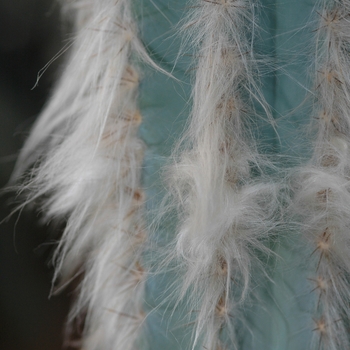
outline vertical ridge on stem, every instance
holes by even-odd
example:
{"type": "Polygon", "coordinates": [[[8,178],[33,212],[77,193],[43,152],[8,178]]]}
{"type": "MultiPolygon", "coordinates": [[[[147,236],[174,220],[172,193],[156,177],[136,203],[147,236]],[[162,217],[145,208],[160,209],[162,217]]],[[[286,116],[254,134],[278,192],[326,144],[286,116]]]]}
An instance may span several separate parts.
{"type": "Polygon", "coordinates": [[[268,251],[263,242],[270,234],[275,224],[274,219],[278,205],[277,186],[271,181],[265,181],[263,173],[270,164],[258,151],[250,135],[249,124],[255,114],[253,102],[261,104],[268,112],[256,81],[255,60],[251,49],[253,37],[252,31],[255,24],[254,4],[247,0],[201,0],[193,3],[192,11],[182,29],[185,43],[195,50],[195,69],[192,93],[193,105],[191,117],[187,131],[174,152],[174,161],[168,172],[169,187],[174,205],[178,211],[179,221],[177,236],[165,259],[165,264],[175,262],[182,267],[181,272],[182,285],[179,292],[179,301],[188,295],[189,316],[196,319],[193,337],[193,348],[198,344],[209,350],[219,349],[229,344],[233,349],[237,347],[234,325],[236,320],[237,306],[248,292],[251,266],[260,265],[255,251],[268,251]],[[261,175],[258,182],[254,171],[261,175]]]}
{"type": "Polygon", "coordinates": [[[67,222],[54,256],[56,266],[55,277],[63,285],[77,274],[83,271],[77,299],[70,315],[70,324],[74,325],[74,319],[84,318],[84,328],[81,341],[74,341],[75,346],[90,350],[107,349],[135,349],[145,315],[143,310],[144,288],[147,272],[143,262],[142,252],[147,239],[143,217],[143,205],[145,198],[140,182],[144,146],[137,134],[142,119],[137,103],[140,73],[134,61],[141,60],[154,66],[138,38],[129,0],[70,0],[65,2],[64,9],[72,16],[76,33],[70,44],[71,52],[62,75],[50,100],[32,131],[20,156],[14,176],[18,177],[30,168],[19,190],[28,194],[26,204],[36,200],[40,201],[45,220],[60,219],[67,222]]]}
{"type": "Polygon", "coordinates": [[[312,349],[340,350],[350,348],[348,325],[350,317],[349,307],[350,293],[349,279],[350,275],[350,261],[348,252],[350,241],[348,229],[349,225],[350,195],[349,179],[350,163],[349,153],[350,99],[349,51],[350,43],[350,1],[321,1],[321,10],[318,14],[319,19],[316,34],[316,60],[315,97],[312,123],[316,132],[314,144],[314,152],[309,164],[300,169],[296,176],[294,204],[294,212],[304,219],[303,233],[313,247],[309,258],[314,265],[314,275],[310,277],[310,289],[317,295],[313,318],[310,322],[313,335],[312,349]]]}

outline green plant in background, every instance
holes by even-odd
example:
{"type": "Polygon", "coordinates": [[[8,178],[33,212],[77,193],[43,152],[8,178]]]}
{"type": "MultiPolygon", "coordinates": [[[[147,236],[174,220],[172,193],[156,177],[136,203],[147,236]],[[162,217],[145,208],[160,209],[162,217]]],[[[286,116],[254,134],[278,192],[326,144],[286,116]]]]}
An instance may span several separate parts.
{"type": "Polygon", "coordinates": [[[71,0],[62,4],[76,26],[66,66],[51,99],[34,128],[19,159],[15,177],[29,169],[20,189],[29,195],[24,203],[40,200],[47,220],[59,218],[66,221],[65,230],[55,254],[56,278],[63,285],[82,274],[78,297],[69,317],[69,323],[83,319],[84,329],[78,348],[86,349],[348,349],[349,262],[348,215],[348,117],[349,105],[348,52],[350,4],[346,1],[312,2],[305,1],[199,0],[194,1],[136,0],[71,0]],[[318,127],[304,132],[303,127],[316,122],[318,127]]]}

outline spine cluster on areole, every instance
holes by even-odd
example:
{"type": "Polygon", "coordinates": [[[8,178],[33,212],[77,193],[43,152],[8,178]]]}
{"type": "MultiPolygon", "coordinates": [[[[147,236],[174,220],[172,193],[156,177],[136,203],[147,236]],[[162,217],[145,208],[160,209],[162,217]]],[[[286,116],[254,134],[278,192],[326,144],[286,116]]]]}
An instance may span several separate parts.
{"type": "Polygon", "coordinates": [[[195,50],[195,79],[192,92],[193,106],[189,127],[175,154],[175,162],[169,169],[169,181],[175,204],[179,211],[179,224],[173,257],[166,257],[183,267],[183,272],[180,299],[189,294],[190,319],[196,318],[192,346],[199,344],[205,349],[214,350],[236,346],[235,323],[237,319],[236,306],[248,290],[251,267],[258,259],[253,255],[256,249],[266,250],[262,242],[271,232],[277,202],[276,185],[262,181],[256,182],[251,173],[252,166],[261,169],[262,159],[249,135],[247,121],[254,112],[251,100],[263,102],[253,79],[254,71],[254,59],[251,52],[254,5],[248,0],[202,0],[194,2],[190,17],[184,26],[183,32],[191,48],[195,50]]]}
{"type": "Polygon", "coordinates": [[[350,169],[349,147],[350,137],[350,1],[328,1],[323,3],[322,12],[318,13],[319,21],[316,31],[317,42],[315,96],[313,122],[317,130],[313,156],[309,164],[301,169],[298,175],[298,185],[294,200],[295,212],[305,219],[304,234],[310,242],[312,247],[310,258],[314,263],[314,275],[309,277],[310,288],[316,295],[316,303],[312,322],[313,338],[312,349],[337,350],[350,349],[349,334],[350,308],[350,258],[349,254],[350,240],[349,226],[350,222],[350,187],[349,183],[350,169]]]}
{"type": "Polygon", "coordinates": [[[55,255],[57,279],[64,283],[74,277],[79,271],[83,271],[83,278],[79,288],[79,295],[70,315],[70,322],[84,314],[85,322],[82,339],[76,345],[88,350],[107,349],[134,349],[140,333],[139,329],[144,319],[143,304],[144,284],[146,273],[142,260],[142,252],[147,236],[143,227],[142,210],[145,195],[140,187],[140,173],[143,157],[143,145],[136,134],[142,117],[137,107],[137,93],[139,82],[139,73],[132,62],[134,56],[150,62],[141,44],[136,37],[136,29],[132,17],[129,0],[67,1],[68,9],[73,9],[77,33],[72,44],[70,57],[56,90],[29,138],[20,159],[18,173],[40,158],[39,164],[31,171],[29,180],[22,189],[31,191],[27,202],[45,197],[43,205],[47,220],[64,217],[67,223],[55,255]]]}

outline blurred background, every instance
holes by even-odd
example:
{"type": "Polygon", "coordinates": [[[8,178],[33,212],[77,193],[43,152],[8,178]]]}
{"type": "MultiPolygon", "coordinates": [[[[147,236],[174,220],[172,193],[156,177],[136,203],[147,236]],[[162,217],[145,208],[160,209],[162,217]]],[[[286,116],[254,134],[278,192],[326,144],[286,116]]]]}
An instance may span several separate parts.
{"type": "MultiPolygon", "coordinates": [[[[36,88],[32,90],[38,73],[63,46],[67,37],[67,29],[63,28],[60,19],[60,11],[57,0],[0,0],[0,158],[0,185],[2,189],[6,186],[15,163],[16,157],[32,125],[46,101],[62,66],[62,58],[55,61],[44,74],[36,88]]],[[[34,211],[23,211],[20,216],[16,213],[0,225],[0,350],[49,350],[62,349],[64,324],[72,292],[64,291],[58,296],[49,297],[53,270],[50,264],[54,235],[50,229],[39,224],[39,216],[34,211]]],[[[0,221],[4,220],[14,207],[12,203],[16,193],[8,193],[0,196],[0,221]]]]}

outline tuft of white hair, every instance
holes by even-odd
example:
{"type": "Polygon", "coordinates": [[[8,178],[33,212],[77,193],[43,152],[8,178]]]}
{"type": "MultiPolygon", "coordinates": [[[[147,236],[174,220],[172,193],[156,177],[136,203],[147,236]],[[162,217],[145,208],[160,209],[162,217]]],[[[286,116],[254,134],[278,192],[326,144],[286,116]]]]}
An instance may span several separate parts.
{"type": "Polygon", "coordinates": [[[350,318],[349,302],[350,298],[350,258],[349,254],[350,240],[349,229],[350,221],[350,185],[349,181],[350,169],[350,156],[349,152],[350,138],[350,60],[349,56],[350,36],[350,22],[349,18],[350,0],[321,2],[322,9],[319,14],[319,22],[316,31],[316,59],[315,98],[312,123],[316,132],[313,156],[309,163],[300,169],[294,177],[294,213],[304,221],[303,235],[309,242],[311,247],[310,262],[314,267],[314,274],[309,278],[313,292],[317,294],[317,302],[314,308],[313,320],[310,320],[310,327],[314,332],[312,349],[325,350],[338,350],[350,348],[348,325],[350,318]]]}
{"type": "Polygon", "coordinates": [[[255,79],[255,61],[251,48],[255,23],[253,2],[248,0],[200,0],[193,3],[192,10],[182,30],[186,42],[195,52],[195,76],[192,93],[193,107],[188,129],[174,152],[174,163],[168,167],[168,187],[172,195],[172,204],[177,210],[179,221],[176,237],[165,257],[165,264],[174,263],[180,270],[181,285],[178,299],[187,297],[190,319],[195,318],[192,348],[198,344],[207,349],[220,349],[228,345],[233,348],[237,348],[235,328],[237,306],[244,298],[249,289],[251,268],[259,263],[256,252],[270,253],[263,242],[271,234],[276,223],[276,213],[279,205],[277,185],[271,181],[265,181],[263,174],[257,179],[253,172],[263,173],[268,163],[258,152],[249,132],[249,124],[255,115],[254,103],[260,103],[267,110],[255,79]]]}
{"type": "Polygon", "coordinates": [[[20,156],[14,176],[18,178],[25,170],[31,167],[20,190],[28,194],[27,203],[37,199],[42,203],[42,210],[46,220],[59,219],[66,220],[66,226],[54,257],[56,268],[55,279],[64,284],[80,272],[84,272],[76,302],[70,316],[71,325],[75,318],[85,318],[81,347],[90,350],[110,349],[121,350],[134,349],[144,319],[143,302],[144,285],[147,273],[142,260],[142,251],[147,238],[142,217],[142,205],[145,199],[140,184],[140,175],[144,146],[137,136],[137,131],[142,119],[136,101],[140,74],[134,63],[135,58],[153,64],[137,37],[137,29],[133,20],[130,0],[69,0],[64,5],[64,10],[72,16],[76,33],[70,44],[70,55],[62,75],[50,100],[32,131],[20,156]]]}

